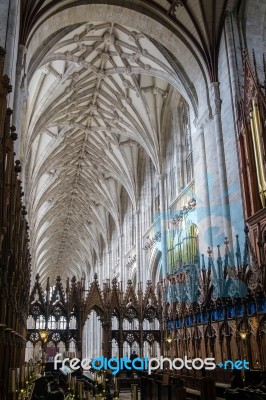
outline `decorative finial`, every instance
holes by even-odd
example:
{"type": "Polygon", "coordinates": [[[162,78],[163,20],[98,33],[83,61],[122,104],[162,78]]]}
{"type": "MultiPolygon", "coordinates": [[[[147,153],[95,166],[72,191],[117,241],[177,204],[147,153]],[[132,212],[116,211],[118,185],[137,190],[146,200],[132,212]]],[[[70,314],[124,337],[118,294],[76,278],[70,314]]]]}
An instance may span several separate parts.
{"type": "Polygon", "coordinates": [[[229,241],[227,237],[226,237],[225,236],[224,243],[227,247],[229,243],[229,241]]]}
{"type": "Polygon", "coordinates": [[[23,216],[27,215],[26,207],[24,206],[22,206],[22,214],[23,216]]]}
{"type": "Polygon", "coordinates": [[[16,173],[20,173],[21,171],[21,162],[18,160],[16,160],[15,163],[15,171],[16,173]]]}
{"type": "Polygon", "coordinates": [[[17,135],[15,126],[12,125],[10,128],[11,133],[10,136],[12,140],[12,141],[16,141],[18,137],[18,135],[17,135]]]}
{"type": "Polygon", "coordinates": [[[217,246],[218,258],[219,259],[221,259],[220,247],[219,243],[217,246]]]}
{"type": "Polygon", "coordinates": [[[202,270],[206,270],[205,261],[205,259],[204,254],[201,254],[202,260],[202,270]]]}
{"type": "Polygon", "coordinates": [[[237,259],[237,263],[239,267],[241,264],[241,252],[239,242],[239,235],[236,235],[236,254],[235,254],[237,259]]]}
{"type": "Polygon", "coordinates": [[[112,281],[112,285],[116,285],[117,283],[117,279],[115,276],[112,281]]]}

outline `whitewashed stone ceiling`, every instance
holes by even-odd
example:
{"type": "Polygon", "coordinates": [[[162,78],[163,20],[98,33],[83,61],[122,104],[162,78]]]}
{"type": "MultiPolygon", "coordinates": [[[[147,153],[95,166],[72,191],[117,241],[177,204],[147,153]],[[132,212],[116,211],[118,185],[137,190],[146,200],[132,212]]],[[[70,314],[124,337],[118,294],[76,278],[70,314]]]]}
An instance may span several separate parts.
{"type": "Polygon", "coordinates": [[[23,22],[21,29],[21,42],[25,43],[36,26],[41,23],[48,16],[67,8],[84,4],[92,4],[115,5],[135,10],[145,14],[149,15],[177,33],[190,46],[202,57],[212,81],[217,80],[218,59],[219,48],[223,25],[224,18],[227,11],[237,10],[241,4],[241,0],[135,0],[66,0],[21,0],[22,4],[23,22]]]}
{"type": "MultiPolygon", "coordinates": [[[[28,97],[22,135],[22,152],[23,178],[29,215],[34,273],[40,272],[44,280],[47,276],[80,274],[85,266],[92,266],[102,250],[102,243],[108,244],[110,236],[110,214],[119,232],[121,228],[121,209],[120,194],[123,186],[132,201],[133,208],[138,208],[138,155],[140,146],[148,154],[158,172],[160,168],[160,154],[161,122],[171,84],[179,89],[184,88],[195,112],[197,100],[191,83],[186,85],[184,71],[180,74],[169,54],[159,45],[143,34],[123,25],[122,23],[97,22],[67,27],[40,51],[39,57],[33,59],[26,78],[28,85],[28,97]]],[[[211,81],[217,79],[218,50],[225,10],[231,10],[239,4],[238,0],[134,1],[102,1],[103,2],[128,7],[153,17],[181,38],[192,52],[202,59],[211,81]]],[[[69,7],[81,4],[96,4],[92,1],[56,0],[39,1],[33,0],[22,0],[22,18],[20,43],[27,46],[39,25],[44,24],[49,16],[69,7]]]]}
{"type": "Polygon", "coordinates": [[[104,243],[108,242],[110,212],[119,232],[121,226],[120,195],[122,185],[131,199],[133,207],[137,209],[138,179],[138,147],[142,147],[152,160],[155,166],[159,166],[159,140],[162,116],[170,87],[169,82],[179,81],[174,70],[152,42],[142,34],[117,24],[105,23],[89,23],[73,30],[50,48],[29,81],[25,128],[23,132],[25,189],[31,229],[31,242],[33,254],[33,265],[36,272],[47,274],[80,274],[87,262],[92,265],[94,254],[99,255],[102,236],[104,243]]]}

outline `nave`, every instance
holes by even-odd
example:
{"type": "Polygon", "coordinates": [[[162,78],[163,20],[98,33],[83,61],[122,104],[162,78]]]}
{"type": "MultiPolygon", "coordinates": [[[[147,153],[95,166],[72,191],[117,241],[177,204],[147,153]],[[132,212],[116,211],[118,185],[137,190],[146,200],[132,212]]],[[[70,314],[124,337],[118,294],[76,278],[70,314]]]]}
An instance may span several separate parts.
{"type": "Polygon", "coordinates": [[[0,400],[77,399],[222,400],[241,399],[264,400],[266,396],[266,67],[265,59],[266,0],[104,0],[1,0],[0,5],[0,296],[0,400]]]}

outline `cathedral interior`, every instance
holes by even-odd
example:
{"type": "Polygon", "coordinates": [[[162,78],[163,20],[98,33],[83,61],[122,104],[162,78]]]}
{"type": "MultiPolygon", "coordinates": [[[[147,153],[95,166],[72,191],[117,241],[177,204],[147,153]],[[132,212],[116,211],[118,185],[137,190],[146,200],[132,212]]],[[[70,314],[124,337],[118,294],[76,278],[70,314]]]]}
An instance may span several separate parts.
{"type": "Polygon", "coordinates": [[[0,0],[0,359],[0,400],[106,399],[179,400],[266,399],[266,60],[266,0],[0,0]]]}

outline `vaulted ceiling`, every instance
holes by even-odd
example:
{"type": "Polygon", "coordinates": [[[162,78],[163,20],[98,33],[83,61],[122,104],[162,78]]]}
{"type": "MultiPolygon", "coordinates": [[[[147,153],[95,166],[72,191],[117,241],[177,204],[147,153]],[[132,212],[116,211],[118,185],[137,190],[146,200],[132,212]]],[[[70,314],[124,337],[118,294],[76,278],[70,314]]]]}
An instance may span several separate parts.
{"type": "Polygon", "coordinates": [[[178,78],[170,64],[151,41],[142,34],[118,24],[91,22],[72,30],[49,49],[32,75],[28,89],[27,114],[25,123],[24,138],[26,200],[29,212],[33,263],[37,272],[50,275],[79,274],[87,263],[92,265],[94,252],[100,253],[101,236],[107,247],[110,230],[110,214],[119,233],[121,227],[121,211],[120,196],[122,186],[126,190],[136,210],[138,194],[138,152],[139,146],[148,154],[158,172],[160,167],[159,152],[159,141],[162,116],[170,88],[170,82],[174,85],[178,84],[178,78]]]}
{"type": "Polygon", "coordinates": [[[48,16],[67,8],[85,4],[112,4],[136,10],[140,12],[151,16],[167,26],[171,27],[178,32],[189,45],[195,48],[203,59],[209,74],[211,81],[216,81],[218,70],[218,55],[224,19],[226,12],[236,10],[241,6],[241,0],[144,0],[136,1],[124,0],[120,1],[114,0],[97,0],[97,2],[90,0],[22,0],[22,11],[21,42],[25,44],[38,24],[42,23],[48,16]]]}
{"type": "MultiPolygon", "coordinates": [[[[95,258],[99,256],[103,243],[108,250],[112,222],[119,233],[121,229],[121,188],[126,191],[132,203],[133,208],[137,209],[140,171],[138,160],[140,147],[150,158],[156,171],[160,174],[161,162],[161,134],[162,120],[170,91],[184,87],[184,83],[172,57],[158,42],[138,31],[119,23],[89,21],[67,27],[44,46],[30,63],[27,72],[28,92],[22,136],[23,174],[31,234],[31,247],[34,273],[39,273],[43,278],[76,274],[80,276],[83,270],[94,264],[95,258]]],[[[201,57],[211,80],[216,79],[218,50],[223,20],[226,10],[235,7],[238,2],[233,0],[142,1],[130,2],[130,7],[148,13],[179,32],[187,46],[201,57]]],[[[55,1],[51,0],[43,1],[22,1],[21,43],[25,44],[30,41],[38,24],[44,24],[48,16],[63,8],[94,2],[69,0],[55,1]]],[[[191,81],[185,90],[196,113],[197,99],[191,81]]],[[[128,6],[128,1],[122,1],[123,8],[128,6]]]]}

